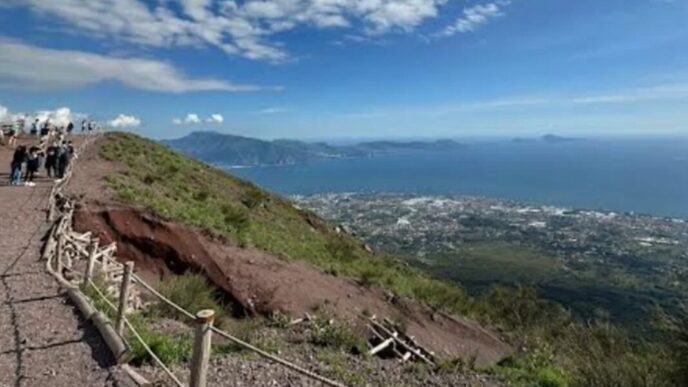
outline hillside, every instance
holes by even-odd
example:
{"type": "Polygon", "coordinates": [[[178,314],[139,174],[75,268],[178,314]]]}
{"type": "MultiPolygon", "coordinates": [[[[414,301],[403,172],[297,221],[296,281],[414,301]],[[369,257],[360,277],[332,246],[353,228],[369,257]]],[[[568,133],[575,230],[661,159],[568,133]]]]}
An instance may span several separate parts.
{"type": "Polygon", "coordinates": [[[357,144],[337,146],[321,142],[313,143],[295,140],[282,139],[268,141],[247,137],[211,132],[194,132],[184,137],[172,140],[165,140],[163,143],[190,156],[209,163],[226,166],[287,165],[334,158],[355,157],[368,157],[388,153],[410,151],[445,151],[459,149],[461,145],[451,140],[439,140],[430,142],[416,141],[405,142],[395,141],[382,141],[362,142],[357,144]]]}
{"type": "MultiPolygon", "coordinates": [[[[244,317],[237,322],[228,318],[223,322],[242,332],[250,326],[248,337],[266,348],[285,352],[328,375],[355,385],[499,385],[534,386],[642,385],[640,381],[654,380],[656,386],[671,386],[675,371],[669,348],[633,344],[623,332],[603,320],[579,322],[560,306],[539,299],[534,290],[527,288],[495,288],[480,298],[469,297],[460,286],[439,280],[392,257],[377,253],[352,236],[282,198],[200,162],[189,159],[157,143],[130,134],[109,133],[81,158],[71,184],[71,195],[80,199],[75,228],[94,232],[103,242],[118,241],[118,258],[135,261],[140,274],[159,284],[171,297],[192,309],[209,305],[229,316],[244,317]],[[360,317],[372,314],[387,317],[443,359],[435,369],[360,356],[366,334],[360,317]],[[280,316],[301,317],[306,311],[318,317],[305,327],[289,328],[280,316]],[[189,289],[204,289],[189,275],[200,274],[216,289],[191,296],[189,289]],[[514,353],[504,341],[520,349],[514,353]]],[[[163,351],[172,351],[169,358],[184,362],[178,345],[186,346],[174,329],[167,334],[155,336],[163,351]]],[[[143,317],[156,327],[171,325],[152,315],[143,317]]],[[[275,383],[275,377],[261,376],[262,383],[275,383]]],[[[221,363],[236,362],[231,356],[221,363]]]]}
{"type": "Polygon", "coordinates": [[[128,134],[111,133],[98,141],[80,161],[70,187],[72,195],[80,200],[80,209],[75,215],[75,228],[81,231],[92,231],[104,243],[117,242],[119,259],[135,261],[140,274],[154,283],[162,284],[199,273],[214,285],[228,316],[272,319],[283,314],[294,320],[308,314],[333,320],[357,333],[345,334],[345,343],[353,343],[358,349],[367,336],[364,316],[374,315],[394,320],[440,359],[471,361],[479,367],[492,366],[509,354],[511,349],[496,332],[462,316],[471,308],[471,301],[460,288],[434,279],[389,257],[376,254],[353,237],[331,226],[312,213],[295,207],[293,203],[211,167],[176,153],[157,143],[128,134]]]}

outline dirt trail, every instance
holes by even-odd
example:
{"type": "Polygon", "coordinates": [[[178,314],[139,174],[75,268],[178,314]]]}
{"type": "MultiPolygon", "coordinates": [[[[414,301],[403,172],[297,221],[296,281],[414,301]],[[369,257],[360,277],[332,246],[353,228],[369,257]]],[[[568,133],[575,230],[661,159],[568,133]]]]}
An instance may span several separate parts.
{"type": "MultiPolygon", "coordinates": [[[[41,175],[35,187],[14,187],[8,185],[8,172],[12,151],[5,146],[0,145],[0,260],[0,387],[18,386],[122,386],[129,382],[115,370],[109,351],[94,328],[80,318],[52,277],[45,272],[44,263],[39,260],[42,241],[48,230],[45,211],[52,182],[41,175]]],[[[23,139],[20,144],[33,144],[29,139],[23,139]]]]}

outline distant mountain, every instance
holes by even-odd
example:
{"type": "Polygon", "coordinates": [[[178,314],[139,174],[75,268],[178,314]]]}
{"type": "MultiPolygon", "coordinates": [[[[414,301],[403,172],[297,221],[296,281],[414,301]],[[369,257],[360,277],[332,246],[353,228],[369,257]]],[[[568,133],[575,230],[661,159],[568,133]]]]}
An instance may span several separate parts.
{"type": "Polygon", "coordinates": [[[322,142],[312,143],[295,140],[283,139],[268,141],[247,137],[211,132],[194,132],[182,138],[171,140],[164,140],[163,143],[186,154],[209,163],[231,166],[280,165],[285,165],[332,158],[359,157],[367,157],[386,153],[410,151],[445,151],[461,148],[461,144],[451,140],[440,140],[429,142],[416,141],[406,142],[385,141],[363,142],[355,145],[335,146],[322,142]]]}
{"type": "Polygon", "coordinates": [[[412,150],[439,151],[443,151],[456,149],[462,147],[462,145],[452,140],[438,140],[431,142],[416,141],[406,142],[384,141],[365,142],[357,144],[356,147],[361,150],[366,150],[374,153],[377,152],[403,151],[412,150]]]}
{"type": "Polygon", "coordinates": [[[552,134],[546,134],[541,137],[542,142],[543,141],[549,143],[556,143],[573,142],[580,141],[583,139],[578,138],[574,138],[564,137],[552,134]]]}
{"type": "Polygon", "coordinates": [[[546,134],[538,138],[520,137],[513,138],[511,141],[514,143],[531,143],[540,141],[541,142],[556,144],[557,143],[563,143],[583,141],[583,138],[572,138],[551,134],[546,134]]]}

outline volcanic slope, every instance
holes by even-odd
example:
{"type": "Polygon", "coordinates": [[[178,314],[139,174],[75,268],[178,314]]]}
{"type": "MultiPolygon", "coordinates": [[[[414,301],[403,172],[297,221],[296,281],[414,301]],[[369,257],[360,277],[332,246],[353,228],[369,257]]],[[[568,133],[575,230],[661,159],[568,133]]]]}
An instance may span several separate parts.
{"type": "Polygon", "coordinates": [[[82,205],[76,220],[76,227],[97,233],[105,242],[118,241],[120,259],[137,261],[137,267],[153,280],[191,272],[202,273],[238,305],[241,313],[251,315],[268,315],[277,311],[301,318],[305,312],[325,311],[358,327],[363,327],[361,316],[368,313],[402,322],[407,332],[442,358],[472,358],[481,366],[492,365],[512,351],[495,333],[468,319],[454,317],[469,308],[470,300],[460,288],[434,279],[387,256],[374,253],[355,238],[328,224],[312,213],[298,208],[293,203],[200,162],[190,159],[159,144],[132,134],[110,133],[97,141],[80,159],[70,189],[82,205]]]}

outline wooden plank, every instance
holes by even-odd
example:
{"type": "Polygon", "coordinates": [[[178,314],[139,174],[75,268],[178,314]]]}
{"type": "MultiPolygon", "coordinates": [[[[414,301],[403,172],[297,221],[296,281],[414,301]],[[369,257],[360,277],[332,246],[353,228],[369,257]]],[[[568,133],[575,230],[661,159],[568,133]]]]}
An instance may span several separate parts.
{"type": "Polygon", "coordinates": [[[368,353],[369,356],[373,356],[382,351],[388,347],[394,342],[394,338],[388,338],[378,345],[371,349],[368,353]]]}
{"type": "Polygon", "coordinates": [[[120,368],[128,375],[137,386],[142,387],[149,387],[153,386],[153,384],[131,367],[127,364],[123,364],[120,368]]]}

